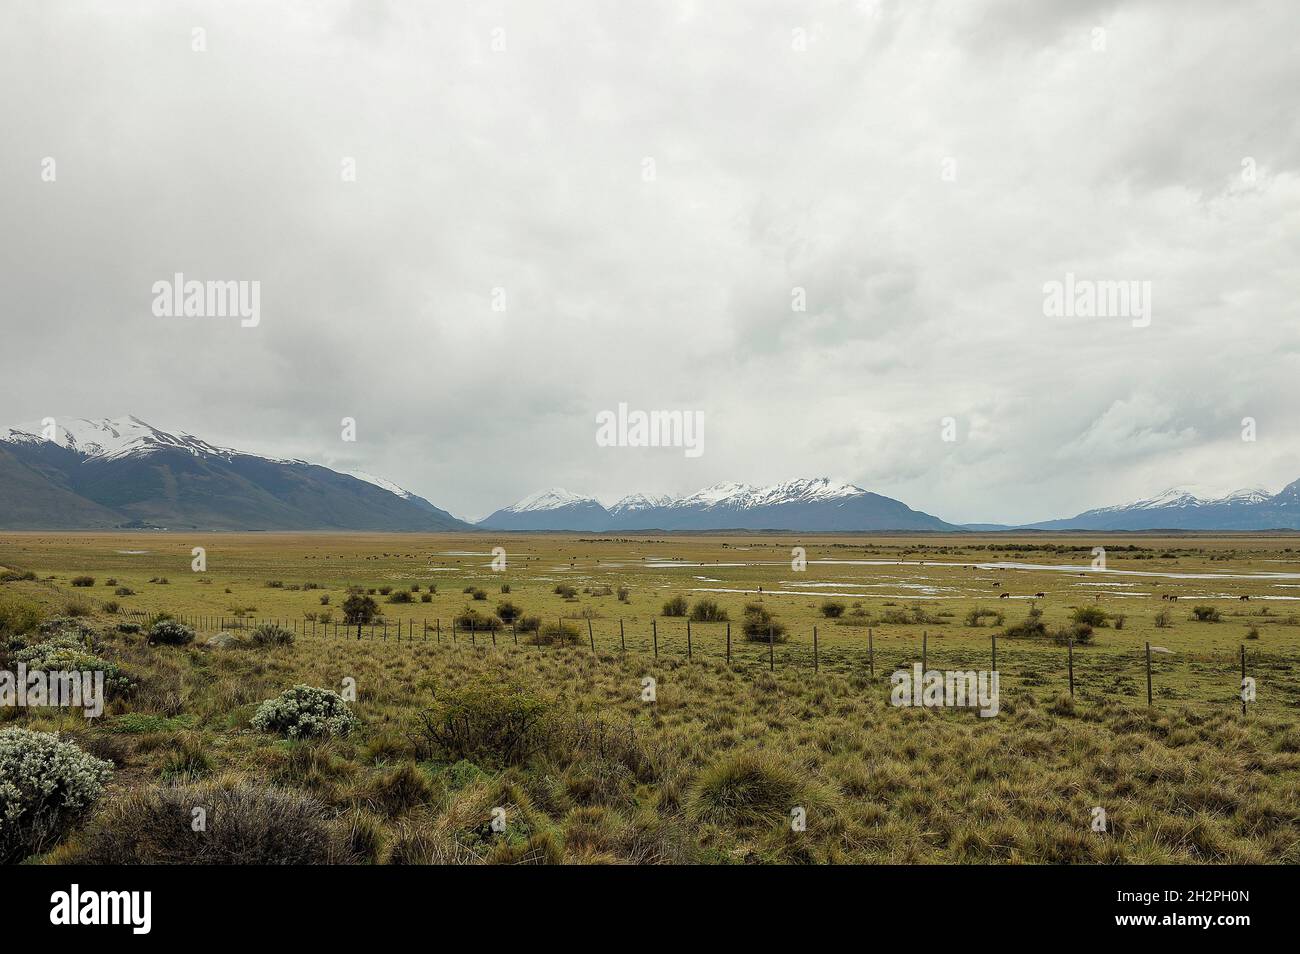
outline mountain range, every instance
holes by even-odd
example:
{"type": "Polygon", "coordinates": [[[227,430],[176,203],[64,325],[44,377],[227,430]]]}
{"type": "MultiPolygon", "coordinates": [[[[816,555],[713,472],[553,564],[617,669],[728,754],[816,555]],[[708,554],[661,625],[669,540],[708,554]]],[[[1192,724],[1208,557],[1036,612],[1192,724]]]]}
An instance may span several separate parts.
{"type": "Polygon", "coordinates": [[[821,531],[955,531],[961,528],[909,507],[899,501],[822,477],[793,480],[763,488],[737,483],[720,483],[680,498],[636,494],[624,497],[608,509],[595,499],[555,488],[537,493],[493,513],[478,524],[485,529],[539,531],[544,530],[625,531],[651,529],[670,531],[731,529],[821,531]]]}
{"type": "Polygon", "coordinates": [[[1241,490],[1223,497],[1202,497],[1187,488],[1176,488],[1135,503],[1089,510],[1075,516],[1016,527],[998,524],[952,524],[894,499],[824,477],[796,479],[763,488],[727,481],[681,497],[632,494],[607,507],[595,498],[556,488],[534,493],[472,525],[384,478],[359,470],[345,473],[301,460],[268,458],[216,446],[183,431],[166,432],[131,416],[115,419],[66,419],[0,429],[0,529],[49,529],[150,528],[227,530],[512,531],[637,531],[785,530],[807,532],[1069,530],[1108,531],[1145,530],[1229,531],[1300,530],[1300,479],[1275,494],[1259,489],[1241,490]]]}
{"type": "Polygon", "coordinates": [[[38,529],[155,528],[237,530],[469,530],[471,526],[390,482],[364,473],[345,474],[303,461],[271,459],[215,446],[184,432],[167,433],[134,417],[114,419],[70,419],[0,429],[0,529],[38,529]]]}

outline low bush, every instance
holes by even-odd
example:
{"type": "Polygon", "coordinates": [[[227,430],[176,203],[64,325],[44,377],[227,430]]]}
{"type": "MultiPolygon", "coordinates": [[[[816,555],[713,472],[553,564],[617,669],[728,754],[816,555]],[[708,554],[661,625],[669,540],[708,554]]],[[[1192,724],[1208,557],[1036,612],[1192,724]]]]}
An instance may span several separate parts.
{"type": "Polygon", "coordinates": [[[680,595],[671,598],[663,604],[662,615],[666,617],[682,617],[686,616],[688,608],[688,602],[685,597],[680,595]]]}
{"type": "Polygon", "coordinates": [[[1193,618],[1197,621],[1202,622],[1217,623],[1221,621],[1221,613],[1217,608],[1209,605],[1198,605],[1193,607],[1193,618]]]}
{"type": "Polygon", "coordinates": [[[38,628],[44,615],[37,603],[15,594],[0,593],[0,633],[25,634],[38,628]]]}
{"type": "Polygon", "coordinates": [[[347,735],[360,724],[342,697],[333,691],[304,685],[297,685],[283,692],[275,698],[262,703],[251,720],[251,726],[261,731],[276,733],[291,738],[347,735]]]}
{"type": "Polygon", "coordinates": [[[741,624],[743,637],[748,641],[782,643],[787,640],[786,627],[776,620],[775,616],[761,604],[751,602],[745,606],[741,624]]]}
{"type": "Polygon", "coordinates": [[[191,627],[171,619],[163,619],[152,624],[149,629],[149,643],[169,645],[187,645],[195,639],[195,632],[191,627]]]}
{"type": "Polygon", "coordinates": [[[532,631],[526,642],[532,645],[551,646],[560,646],[577,645],[583,638],[576,628],[563,623],[545,623],[532,631]]]}
{"type": "Polygon", "coordinates": [[[543,742],[543,721],[550,705],[546,700],[512,683],[492,681],[482,678],[452,690],[435,690],[433,708],[421,714],[422,736],[431,754],[450,762],[465,760],[481,765],[506,766],[519,764],[527,759],[543,742]]]}
{"type": "Polygon", "coordinates": [[[72,577],[69,584],[74,587],[93,587],[95,583],[95,578],[90,576],[83,576],[72,577]]]}
{"type": "Polygon", "coordinates": [[[86,753],[72,743],[62,741],[52,734],[18,728],[0,729],[0,863],[11,864],[50,848],[76,823],[101,795],[112,770],[111,764],[86,753]]]}
{"type": "Polygon", "coordinates": [[[829,619],[839,619],[844,613],[846,608],[844,604],[840,602],[827,600],[820,605],[820,611],[823,617],[829,619]]]}
{"type": "Polygon", "coordinates": [[[695,622],[726,622],[729,618],[727,612],[713,599],[699,599],[690,610],[690,619],[695,622]]]}

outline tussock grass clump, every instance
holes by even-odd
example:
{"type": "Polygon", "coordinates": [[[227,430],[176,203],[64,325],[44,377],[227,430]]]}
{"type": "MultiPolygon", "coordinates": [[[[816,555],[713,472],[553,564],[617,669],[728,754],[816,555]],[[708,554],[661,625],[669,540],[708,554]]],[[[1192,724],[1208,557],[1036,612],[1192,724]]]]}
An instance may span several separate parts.
{"type": "Polygon", "coordinates": [[[502,621],[495,616],[483,614],[472,608],[467,608],[454,618],[454,625],[461,630],[475,632],[495,632],[502,628],[502,621]]]}
{"type": "Polygon", "coordinates": [[[192,786],[154,787],[118,798],[91,821],[79,847],[71,852],[68,862],[82,864],[292,865],[323,864],[348,860],[341,835],[330,826],[324,806],[313,797],[284,789],[248,784],[229,785],[216,782],[192,786]],[[202,825],[196,832],[194,808],[203,808],[202,825]]]}
{"type": "Polygon", "coordinates": [[[805,790],[802,772],[772,753],[761,750],[748,750],[725,756],[702,771],[691,787],[687,803],[687,816],[693,821],[740,827],[774,825],[790,817],[791,809],[800,805],[805,790]]]}
{"type": "Polygon", "coordinates": [[[112,771],[111,764],[88,754],[72,743],[61,741],[53,734],[18,728],[0,729],[0,863],[12,864],[30,855],[48,850],[99,798],[112,771]]]}
{"type": "Polygon", "coordinates": [[[254,628],[249,635],[250,641],[255,645],[261,647],[292,645],[295,639],[294,632],[273,623],[265,623],[254,628]]]}
{"type": "Polygon", "coordinates": [[[844,613],[846,609],[845,604],[837,601],[827,600],[822,603],[820,607],[820,612],[823,617],[829,619],[839,619],[844,613]]]}
{"type": "Polygon", "coordinates": [[[95,577],[82,575],[71,578],[70,585],[74,587],[93,587],[95,583],[95,577]]]}
{"type": "Polygon", "coordinates": [[[1208,605],[1198,605],[1193,607],[1193,620],[1201,622],[1217,623],[1221,621],[1221,614],[1218,608],[1208,605]]]}

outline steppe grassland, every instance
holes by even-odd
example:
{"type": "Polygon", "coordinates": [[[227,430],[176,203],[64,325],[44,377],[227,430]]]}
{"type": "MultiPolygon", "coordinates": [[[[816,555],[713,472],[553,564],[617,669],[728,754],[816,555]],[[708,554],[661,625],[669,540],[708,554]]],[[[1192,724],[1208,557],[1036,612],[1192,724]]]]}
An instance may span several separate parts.
{"type": "Polygon", "coordinates": [[[37,581],[4,584],[58,612],[67,600],[197,616],[296,619],[338,609],[349,586],[438,589],[428,603],[390,604],[376,594],[388,620],[417,620],[416,641],[326,637],[309,629],[292,647],[256,650],[150,647],[128,636],[109,636],[126,662],[152,673],[158,690],[115,704],[108,718],[90,727],[49,709],[17,716],[20,725],[60,729],[114,755],[116,793],[204,779],[249,779],[309,791],[350,831],[371,833],[361,856],[378,860],[503,860],[1296,861],[1300,629],[1287,601],[1300,580],[1260,575],[1297,572],[1289,538],[803,537],[780,535],[665,537],[156,534],[0,535],[0,564],[33,571],[37,581]],[[413,728],[435,694],[479,682],[520,685],[564,716],[568,743],[512,765],[440,760],[413,742],[413,728]],[[1032,602],[1049,628],[1067,626],[1076,607],[1099,606],[1112,620],[1075,652],[1076,699],[1067,697],[1065,649],[1049,640],[998,640],[1004,712],[986,721],[967,713],[890,708],[887,674],[919,660],[924,631],[930,667],[987,668],[990,636],[1025,618],[1032,602]],[[255,704],[296,682],[336,688],[345,676],[357,679],[362,733],[326,743],[285,743],[247,729],[255,704]],[[584,642],[570,648],[515,646],[506,631],[449,646],[448,620],[471,605],[488,614],[504,599],[545,620],[562,618],[580,630],[584,642]],[[715,599],[732,619],[734,666],[723,666],[724,624],[692,624],[693,662],[686,663],[685,620],[659,615],[675,595],[715,599]],[[772,652],[740,638],[738,620],[761,586],[763,603],[787,627],[791,638],[772,652]],[[520,822],[510,839],[483,833],[483,819],[502,800],[520,822]],[[1242,643],[1260,698],[1243,720],[1237,694],[1242,643]],[[1155,711],[1146,710],[1142,647],[1148,640],[1172,652],[1155,656],[1155,711]],[[1107,569],[1180,576],[1104,574],[1089,569],[1097,545],[1107,546],[1107,569]],[[808,832],[792,832],[785,814],[793,803],[808,807],[808,832]],[[1103,837],[1089,830],[1089,812],[1105,805],[1113,828],[1103,837]],[[1004,625],[966,625],[972,609],[1001,611],[1004,625]],[[424,619],[442,621],[443,642],[417,638],[424,619]],[[1193,606],[1218,606],[1220,623],[1192,622],[1193,606]],[[645,675],[657,679],[658,703],[640,701],[645,675]],[[207,549],[207,572],[189,570],[195,545],[207,549]],[[504,574],[489,568],[494,545],[508,552],[504,574]],[[868,627],[876,649],[874,680],[865,668],[868,627]],[[817,626],[821,673],[811,672],[812,626],[817,626]],[[1035,570],[981,567],[995,562],[1067,567],[1035,570]],[[794,546],[806,548],[808,570],[791,570],[794,546]],[[822,615],[828,598],[846,607],[838,621],[822,615]],[[660,658],[651,658],[651,619],[658,627],[660,658]],[[97,578],[93,587],[69,586],[81,574],[97,578]],[[553,592],[562,583],[578,590],[571,600],[553,592]],[[621,619],[630,653],[618,652],[621,619]],[[598,653],[585,645],[589,617],[598,653]]]}

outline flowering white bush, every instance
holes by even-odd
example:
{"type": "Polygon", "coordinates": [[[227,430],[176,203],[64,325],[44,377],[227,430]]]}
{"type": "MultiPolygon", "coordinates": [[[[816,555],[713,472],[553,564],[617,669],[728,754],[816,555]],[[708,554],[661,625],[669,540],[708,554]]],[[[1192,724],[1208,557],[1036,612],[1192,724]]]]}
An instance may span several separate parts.
{"type": "Polygon", "coordinates": [[[13,652],[12,659],[14,663],[23,663],[29,671],[63,672],[78,671],[102,671],[105,675],[105,687],[113,696],[129,694],[135,684],[129,673],[121,666],[97,655],[89,649],[78,635],[70,631],[65,631],[56,635],[13,652]]]}
{"type": "Polygon", "coordinates": [[[70,825],[98,799],[112,770],[110,763],[87,754],[74,744],[61,741],[55,735],[18,728],[0,729],[0,863],[12,863],[51,847],[70,825]]]}
{"type": "Polygon", "coordinates": [[[341,696],[332,691],[298,684],[273,699],[265,701],[258,709],[251,721],[253,727],[262,731],[275,732],[293,738],[305,738],[324,735],[345,735],[359,725],[359,720],[352,713],[341,696]]]}
{"type": "Polygon", "coordinates": [[[170,619],[164,619],[155,623],[149,630],[149,642],[176,645],[184,645],[192,642],[195,637],[195,632],[191,627],[170,619]]]}

